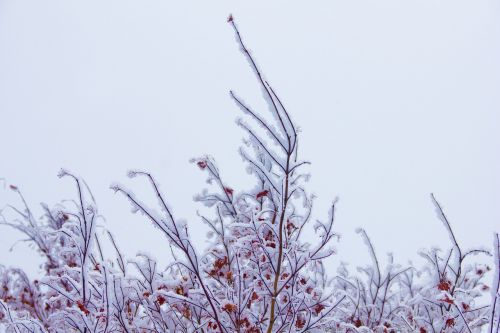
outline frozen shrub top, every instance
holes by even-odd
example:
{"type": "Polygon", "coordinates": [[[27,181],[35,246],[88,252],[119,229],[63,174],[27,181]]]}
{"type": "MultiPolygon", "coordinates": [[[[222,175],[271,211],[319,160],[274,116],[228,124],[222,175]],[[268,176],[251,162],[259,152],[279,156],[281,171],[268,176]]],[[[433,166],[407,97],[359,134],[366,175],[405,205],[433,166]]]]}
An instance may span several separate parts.
{"type": "Polygon", "coordinates": [[[212,215],[199,217],[210,227],[211,243],[203,254],[197,253],[190,240],[188,223],[177,218],[150,172],[131,170],[127,176],[148,181],[158,201],[152,204],[144,202],[125,186],[117,183],[110,188],[130,202],[133,212],[140,213],[163,234],[176,260],[166,267],[159,267],[153,256],[143,252],[131,259],[124,258],[117,242],[109,231],[106,240],[96,233],[99,216],[96,202],[84,180],[63,169],[58,176],[75,182],[77,196],[69,205],[43,206],[45,214],[41,219],[35,218],[18,188],[12,184],[9,188],[19,194],[22,208],[8,206],[2,211],[0,222],[23,232],[44,257],[44,276],[39,280],[31,280],[22,270],[0,266],[0,329],[9,332],[218,332],[392,332],[498,332],[500,309],[498,302],[500,261],[498,235],[494,236],[494,284],[489,285],[484,281],[490,266],[477,264],[470,260],[472,254],[490,255],[486,249],[463,251],[453,233],[450,223],[437,200],[432,196],[438,216],[451,240],[450,249],[442,251],[437,249],[421,252],[428,264],[421,269],[399,265],[389,256],[388,266],[381,267],[374,246],[364,229],[358,229],[373,263],[353,274],[342,264],[335,277],[326,276],[323,260],[333,255],[335,200],[325,221],[314,221],[311,217],[313,198],[305,187],[309,175],[304,171],[308,163],[298,156],[298,131],[282,101],[259,69],[251,53],[245,45],[232,15],[227,21],[235,32],[237,41],[256,76],[270,111],[267,115],[258,114],[233,91],[229,94],[246,117],[236,121],[247,135],[246,145],[239,150],[256,182],[253,188],[237,191],[226,183],[214,160],[209,155],[191,160],[206,175],[210,187],[196,196],[196,200],[211,208],[212,215]],[[316,242],[304,239],[303,230],[311,222],[317,235],[316,242]],[[491,305],[478,305],[478,297],[491,294],[491,305]],[[104,253],[101,244],[109,241],[114,253],[104,253]],[[7,209],[16,216],[8,219],[7,209]]]}

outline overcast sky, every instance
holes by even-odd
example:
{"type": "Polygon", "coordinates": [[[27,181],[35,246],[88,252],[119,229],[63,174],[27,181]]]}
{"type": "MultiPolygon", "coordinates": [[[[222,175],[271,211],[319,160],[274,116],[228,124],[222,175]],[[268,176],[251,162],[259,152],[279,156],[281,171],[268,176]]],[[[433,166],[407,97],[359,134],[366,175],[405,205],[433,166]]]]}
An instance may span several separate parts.
{"type": "MultiPolygon", "coordinates": [[[[200,251],[204,243],[193,195],[205,186],[203,174],[189,162],[190,158],[210,153],[216,160],[228,183],[237,190],[250,183],[237,152],[243,134],[233,121],[240,113],[227,94],[231,88],[262,113],[267,110],[255,78],[239,49],[226,18],[232,12],[248,45],[265,74],[281,96],[302,131],[300,149],[303,157],[312,161],[309,189],[318,196],[314,216],[325,219],[332,198],[340,197],[335,228],[344,236],[337,247],[339,253],[330,263],[346,260],[356,263],[367,261],[365,247],[354,231],[359,225],[367,229],[380,255],[393,250],[398,261],[413,259],[420,247],[450,246],[445,231],[435,214],[429,195],[432,191],[444,207],[463,247],[489,246],[500,223],[500,8],[499,0],[355,0],[303,2],[281,1],[66,1],[0,1],[0,178],[19,187],[40,216],[39,201],[51,204],[76,195],[71,181],[55,177],[62,166],[85,178],[98,200],[100,211],[123,250],[131,256],[143,248],[166,263],[170,253],[165,241],[143,217],[131,214],[128,202],[108,189],[116,180],[146,195],[146,190],[139,180],[128,180],[125,175],[129,168],[145,168],[155,174],[177,216],[187,218],[200,251]]],[[[0,264],[17,265],[36,273],[37,255],[23,244],[8,250],[21,235],[0,226],[0,264]]],[[[20,203],[0,180],[0,205],[20,203]]]]}

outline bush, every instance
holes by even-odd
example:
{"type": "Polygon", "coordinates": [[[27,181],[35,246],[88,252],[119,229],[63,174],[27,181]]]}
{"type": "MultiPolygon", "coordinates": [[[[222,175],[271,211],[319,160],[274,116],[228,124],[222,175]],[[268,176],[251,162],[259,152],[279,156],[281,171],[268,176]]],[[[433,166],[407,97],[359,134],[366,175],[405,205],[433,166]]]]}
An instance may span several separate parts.
{"type": "Polygon", "coordinates": [[[484,277],[491,267],[468,261],[470,255],[481,254],[491,255],[485,250],[462,250],[439,203],[432,197],[438,214],[451,238],[451,248],[445,252],[435,249],[420,254],[427,260],[427,266],[420,269],[398,265],[390,258],[387,267],[381,267],[373,246],[365,230],[359,230],[373,261],[371,266],[362,268],[354,276],[342,264],[337,275],[331,278],[326,275],[323,260],[334,254],[331,243],[336,236],[333,230],[335,201],[325,222],[311,222],[312,198],[306,191],[307,174],[301,171],[309,164],[298,157],[298,133],[289,113],[273,88],[264,78],[243,41],[232,17],[227,20],[234,29],[245,57],[249,60],[271,110],[271,120],[257,113],[232,91],[231,96],[253,126],[243,119],[237,121],[249,138],[240,152],[256,182],[254,188],[239,192],[226,185],[212,157],[203,157],[192,160],[207,175],[211,188],[198,195],[196,199],[212,209],[212,216],[199,216],[211,229],[211,242],[204,254],[197,254],[190,239],[187,224],[175,217],[153,176],[147,172],[136,170],[129,172],[129,178],[140,177],[148,181],[158,200],[159,213],[123,187],[116,185],[111,188],[125,197],[136,211],[142,213],[167,239],[175,259],[166,269],[160,270],[155,260],[144,254],[132,260],[125,259],[111,233],[106,233],[115,253],[103,255],[102,234],[95,233],[99,218],[96,202],[84,181],[68,171],[61,171],[59,176],[75,181],[77,196],[72,205],[42,206],[45,212],[41,219],[35,218],[18,188],[11,185],[12,190],[19,193],[23,208],[5,207],[18,216],[11,219],[2,214],[2,223],[22,231],[44,257],[44,277],[33,281],[21,270],[0,266],[0,325],[8,332],[331,332],[479,332],[482,328],[497,333],[499,322],[498,290],[499,262],[497,234],[494,249],[495,279],[492,287],[486,286],[484,277]],[[313,245],[304,239],[303,228],[312,223],[319,239],[313,245]],[[491,293],[491,306],[479,306],[477,299],[487,293],[491,293]]]}

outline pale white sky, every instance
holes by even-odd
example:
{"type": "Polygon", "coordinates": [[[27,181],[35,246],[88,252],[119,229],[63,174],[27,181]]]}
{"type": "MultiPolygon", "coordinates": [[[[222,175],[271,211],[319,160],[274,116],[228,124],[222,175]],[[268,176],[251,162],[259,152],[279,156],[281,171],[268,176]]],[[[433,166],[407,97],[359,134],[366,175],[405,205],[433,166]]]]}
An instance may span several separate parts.
{"type": "MultiPolygon", "coordinates": [[[[84,177],[93,190],[109,228],[129,256],[144,248],[166,263],[169,251],[164,240],[143,217],[131,215],[128,203],[107,188],[117,180],[146,193],[138,180],[127,180],[124,173],[131,168],[147,169],[156,175],[176,215],[188,219],[199,248],[203,249],[203,237],[192,196],[204,186],[204,176],[187,160],[208,153],[215,157],[229,184],[236,189],[249,182],[237,152],[243,134],[233,122],[240,112],[227,95],[230,88],[259,110],[266,110],[256,81],[225,19],[232,12],[264,73],[282,97],[302,131],[300,151],[312,162],[310,190],[318,195],[315,217],[326,218],[328,205],[335,196],[340,196],[335,227],[343,236],[333,263],[341,259],[358,263],[367,261],[364,245],[354,230],[360,225],[368,230],[380,255],[393,250],[399,262],[415,257],[418,249],[435,245],[449,246],[445,231],[436,217],[428,194],[433,191],[444,207],[464,247],[490,246],[493,230],[500,230],[500,2],[496,0],[352,0],[307,2],[271,1],[26,1],[0,0],[0,177],[22,189],[34,208],[41,200],[51,204],[74,195],[72,182],[55,177],[62,166],[84,177]]],[[[22,245],[9,252],[9,248],[20,235],[0,226],[0,263],[19,265],[36,272],[37,255],[22,245]]],[[[0,205],[17,202],[17,198],[0,183],[0,205]]]]}

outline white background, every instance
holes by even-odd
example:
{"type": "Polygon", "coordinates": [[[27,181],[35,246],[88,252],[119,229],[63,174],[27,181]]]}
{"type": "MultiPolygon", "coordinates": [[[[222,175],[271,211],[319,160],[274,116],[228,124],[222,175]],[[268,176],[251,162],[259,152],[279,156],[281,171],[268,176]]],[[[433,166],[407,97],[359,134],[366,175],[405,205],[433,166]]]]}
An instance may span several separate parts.
{"type": "MultiPolygon", "coordinates": [[[[433,191],[444,207],[463,246],[489,246],[500,222],[500,2],[481,0],[352,0],[304,2],[276,1],[26,1],[0,0],[0,179],[0,205],[20,203],[7,184],[17,185],[40,216],[39,202],[53,203],[76,196],[72,181],[55,177],[61,166],[85,178],[93,190],[107,225],[129,257],[144,248],[165,263],[170,259],[167,243],[143,217],[130,214],[129,204],[107,188],[116,180],[148,196],[140,181],[125,179],[128,168],[144,168],[156,175],[176,215],[187,219],[199,250],[204,250],[203,233],[192,198],[204,185],[204,174],[187,161],[191,158],[209,153],[216,159],[228,184],[237,190],[251,184],[237,153],[243,134],[233,121],[240,113],[227,94],[231,88],[262,113],[268,112],[260,90],[225,18],[232,12],[256,59],[302,129],[300,149],[304,158],[312,161],[309,189],[317,195],[315,217],[325,218],[330,200],[339,195],[336,228],[343,236],[331,265],[343,259],[356,264],[367,262],[366,249],[354,229],[362,225],[371,236],[380,255],[393,250],[399,262],[417,258],[418,249],[432,246],[449,247],[448,239],[428,196],[433,191]]],[[[34,275],[40,258],[23,244],[8,250],[21,235],[0,225],[0,263],[24,267],[34,275]]]]}

